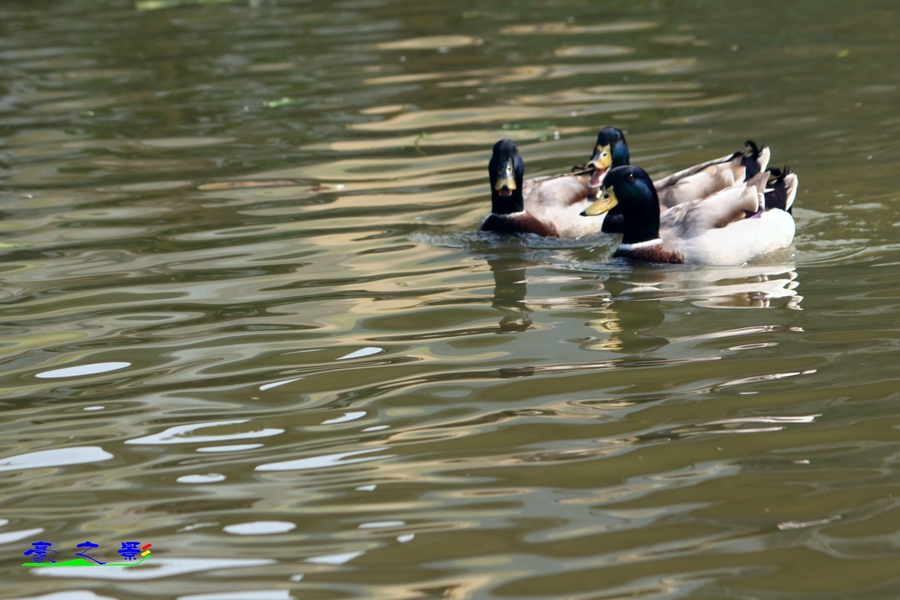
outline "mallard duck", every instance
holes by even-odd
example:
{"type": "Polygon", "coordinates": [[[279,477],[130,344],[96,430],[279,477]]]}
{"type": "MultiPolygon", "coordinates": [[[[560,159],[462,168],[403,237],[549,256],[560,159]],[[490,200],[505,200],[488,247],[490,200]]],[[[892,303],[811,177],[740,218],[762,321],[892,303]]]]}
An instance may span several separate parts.
{"type": "MultiPolygon", "coordinates": [[[[765,146],[761,149],[752,141],[748,140],[743,150],[699,164],[654,181],[660,201],[660,210],[665,210],[683,202],[705,196],[741,181],[745,181],[767,168],[770,152],[765,146]]],[[[604,127],[598,136],[594,157],[583,168],[595,168],[589,185],[593,188],[599,188],[608,169],[630,164],[630,154],[623,132],[615,127],[604,127]]],[[[602,225],[602,231],[606,233],[624,233],[620,208],[615,208],[607,214],[602,225]]],[[[597,190],[592,189],[593,195],[598,196],[597,190]]]]}
{"type": "MultiPolygon", "coordinates": [[[[660,201],[660,209],[664,210],[673,206],[727,187],[738,181],[745,180],[766,169],[770,154],[765,146],[761,149],[752,141],[747,141],[744,151],[740,151],[696,165],[655,181],[660,201]]],[[[589,183],[590,191],[589,196],[598,196],[599,189],[607,172],[614,167],[630,165],[630,153],[624,133],[614,126],[606,126],[599,132],[591,160],[583,166],[574,167],[573,172],[590,172],[591,176],[589,183]]],[[[606,214],[600,230],[606,233],[624,233],[621,210],[617,208],[606,214]]]]}
{"type": "MultiPolygon", "coordinates": [[[[620,233],[624,231],[620,210],[616,209],[602,219],[586,223],[578,215],[596,199],[604,177],[610,169],[630,164],[630,153],[623,131],[613,126],[606,126],[599,130],[591,159],[583,166],[575,167],[571,174],[533,178],[523,181],[524,164],[514,141],[506,139],[495,143],[489,169],[492,191],[492,211],[482,221],[478,229],[503,233],[529,233],[553,237],[576,237],[599,232],[620,233]]],[[[732,184],[766,169],[770,152],[765,147],[760,151],[753,142],[748,142],[747,152],[736,152],[675,173],[656,182],[663,209],[732,184]]]]}
{"type": "Polygon", "coordinates": [[[798,186],[797,176],[786,167],[783,173],[778,170],[762,171],[749,178],[716,190],[711,194],[684,201],[660,214],[660,198],[657,190],[646,171],[636,166],[624,166],[611,169],[604,178],[600,198],[585,210],[584,216],[603,215],[617,206],[621,207],[624,229],[623,240],[613,256],[663,263],[688,263],[718,265],[742,264],[754,256],[785,247],[791,243],[795,228],[790,212],[798,186]]]}
{"type": "Polygon", "coordinates": [[[512,140],[502,139],[495,144],[488,167],[491,186],[492,210],[481,222],[479,230],[503,233],[529,233],[552,237],[577,237],[602,231],[602,220],[583,219],[580,215],[597,197],[590,187],[593,169],[571,174],[533,178],[523,182],[524,162],[518,152],[517,145],[512,140]]]}

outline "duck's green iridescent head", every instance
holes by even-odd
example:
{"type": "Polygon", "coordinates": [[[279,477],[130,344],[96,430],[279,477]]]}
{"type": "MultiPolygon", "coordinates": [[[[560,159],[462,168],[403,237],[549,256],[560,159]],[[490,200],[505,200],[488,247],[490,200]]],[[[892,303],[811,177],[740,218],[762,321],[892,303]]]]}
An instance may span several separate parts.
{"type": "Polygon", "coordinates": [[[603,182],[601,193],[598,199],[583,212],[584,216],[594,216],[603,214],[615,207],[621,205],[623,210],[631,208],[653,208],[658,215],[659,211],[658,196],[649,175],[641,167],[627,165],[610,170],[603,182]]]}
{"type": "Polygon", "coordinates": [[[658,235],[660,213],[658,195],[649,175],[640,167],[627,165],[613,168],[606,174],[598,199],[583,212],[582,216],[594,216],[603,214],[618,206],[623,216],[624,226],[623,243],[630,244],[655,239],[658,235]]]}
{"type": "Polygon", "coordinates": [[[623,132],[618,128],[611,126],[605,126],[598,134],[593,156],[587,166],[589,168],[600,169],[605,170],[616,167],[630,164],[630,156],[628,147],[623,132]]]}
{"type": "Polygon", "coordinates": [[[507,139],[502,139],[494,145],[492,156],[488,166],[492,197],[492,211],[496,214],[507,214],[523,210],[523,202],[522,191],[524,172],[524,161],[518,153],[518,148],[514,141],[507,139]]]}

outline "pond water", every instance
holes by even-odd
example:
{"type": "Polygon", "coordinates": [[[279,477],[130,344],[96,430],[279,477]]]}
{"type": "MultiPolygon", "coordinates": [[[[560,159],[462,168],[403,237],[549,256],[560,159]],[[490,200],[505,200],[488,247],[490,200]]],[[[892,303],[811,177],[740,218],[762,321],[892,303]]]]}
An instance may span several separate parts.
{"type": "Polygon", "coordinates": [[[3,598],[249,600],[328,598],[894,598],[900,595],[900,371],[900,216],[898,212],[900,17],[894,2],[533,1],[355,0],[344,1],[8,0],[0,5],[0,387],[0,578],[3,598]],[[739,149],[747,138],[771,145],[774,165],[789,164],[799,176],[795,243],[785,250],[734,268],[633,265],[610,258],[616,238],[603,235],[574,240],[493,237],[472,232],[489,206],[486,166],[493,142],[505,136],[518,141],[528,175],[556,173],[587,161],[598,129],[609,123],[626,129],[634,163],[661,174],[739,149]],[[152,544],[150,557],[133,567],[22,567],[36,541],[50,542],[60,563],[95,543],[91,557],[115,564],[123,541],[152,544]]]}

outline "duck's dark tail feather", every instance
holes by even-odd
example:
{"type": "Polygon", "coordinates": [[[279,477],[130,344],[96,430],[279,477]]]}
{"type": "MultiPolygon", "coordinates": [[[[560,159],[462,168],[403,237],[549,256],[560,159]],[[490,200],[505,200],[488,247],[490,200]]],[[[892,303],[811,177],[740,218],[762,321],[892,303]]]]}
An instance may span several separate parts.
{"type": "Polygon", "coordinates": [[[753,140],[748,140],[745,142],[746,150],[740,154],[742,154],[741,165],[745,167],[745,181],[749,181],[751,179],[761,171],[759,160],[761,151],[758,145],[753,140]]]}
{"type": "Polygon", "coordinates": [[[776,209],[784,210],[790,214],[792,210],[792,203],[789,198],[790,192],[786,184],[786,178],[791,174],[790,167],[786,165],[783,170],[775,168],[769,169],[769,178],[766,189],[765,196],[765,210],[776,209]]]}

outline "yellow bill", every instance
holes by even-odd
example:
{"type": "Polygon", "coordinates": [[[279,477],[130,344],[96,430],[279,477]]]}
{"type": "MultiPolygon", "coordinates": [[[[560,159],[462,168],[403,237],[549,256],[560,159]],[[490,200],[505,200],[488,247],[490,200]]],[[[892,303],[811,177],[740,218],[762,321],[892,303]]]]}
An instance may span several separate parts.
{"type": "Polygon", "coordinates": [[[611,188],[607,188],[597,200],[586,208],[582,215],[587,216],[598,216],[606,213],[616,206],[618,203],[614,190],[611,188]]]}
{"type": "Polygon", "coordinates": [[[517,188],[516,183],[514,178],[510,177],[504,177],[497,180],[495,184],[495,189],[499,191],[505,188],[510,190],[514,190],[517,188]]]}
{"type": "Polygon", "coordinates": [[[612,160],[611,150],[609,145],[602,146],[598,145],[595,150],[594,155],[591,160],[586,166],[590,168],[601,169],[607,169],[611,166],[612,160]]]}
{"type": "Polygon", "coordinates": [[[517,189],[513,167],[511,163],[507,163],[498,173],[498,177],[494,185],[494,188],[503,195],[504,192],[509,193],[513,190],[517,189]]]}

